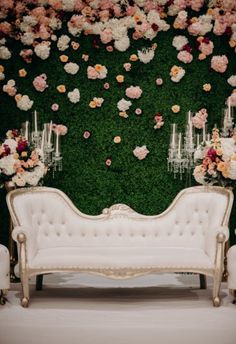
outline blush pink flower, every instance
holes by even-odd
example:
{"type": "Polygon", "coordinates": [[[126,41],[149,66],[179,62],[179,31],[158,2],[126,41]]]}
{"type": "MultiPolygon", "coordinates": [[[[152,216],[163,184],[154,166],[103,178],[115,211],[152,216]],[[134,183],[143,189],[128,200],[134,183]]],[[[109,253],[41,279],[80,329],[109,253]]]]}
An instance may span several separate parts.
{"type": "Polygon", "coordinates": [[[112,38],[112,30],[109,28],[104,29],[102,32],[101,30],[100,36],[101,42],[104,44],[109,44],[107,43],[111,42],[112,38]]]}
{"type": "Polygon", "coordinates": [[[60,106],[56,103],[55,103],[51,105],[51,110],[54,111],[58,111],[59,107],[60,106]]]}
{"type": "Polygon", "coordinates": [[[226,71],[228,63],[228,59],[226,55],[219,55],[217,56],[213,56],[211,60],[211,68],[217,72],[222,73],[224,73],[226,71]]]}
{"type": "Polygon", "coordinates": [[[202,42],[201,43],[199,47],[199,50],[205,55],[207,56],[212,54],[213,52],[214,46],[213,42],[209,41],[209,43],[205,43],[204,41],[202,42]]]}
{"type": "Polygon", "coordinates": [[[137,146],[133,151],[134,156],[138,159],[141,160],[145,159],[147,155],[149,152],[149,151],[146,146],[147,145],[142,145],[144,146],[139,147],[141,146],[137,146]]]}
{"type": "Polygon", "coordinates": [[[93,67],[89,66],[87,69],[87,75],[89,79],[97,79],[98,77],[98,72],[93,67]]]}
{"type": "Polygon", "coordinates": [[[112,162],[111,158],[107,158],[105,162],[106,166],[109,167],[110,167],[112,162]]]}
{"type": "Polygon", "coordinates": [[[86,139],[87,139],[91,136],[91,132],[89,131],[85,131],[83,134],[83,138],[86,139]]]}
{"type": "Polygon", "coordinates": [[[193,59],[193,58],[192,54],[185,50],[183,50],[179,52],[177,56],[178,60],[180,60],[182,62],[187,63],[191,63],[193,59]]]}
{"type": "Polygon", "coordinates": [[[43,92],[48,86],[46,81],[47,79],[46,73],[45,75],[44,73],[36,77],[33,81],[33,85],[35,89],[39,92],[43,92]]]}
{"type": "Polygon", "coordinates": [[[104,83],[104,87],[103,85],[104,89],[108,90],[110,88],[110,84],[108,83],[104,83]]]}
{"type": "Polygon", "coordinates": [[[131,63],[124,63],[123,68],[124,66],[125,71],[127,72],[131,70],[131,63]]]}
{"type": "Polygon", "coordinates": [[[156,80],[156,84],[157,86],[161,86],[163,83],[163,79],[161,78],[157,78],[156,80]]]}
{"type": "Polygon", "coordinates": [[[86,63],[89,59],[89,55],[87,54],[82,54],[82,58],[86,63]]]}
{"type": "Polygon", "coordinates": [[[61,124],[53,124],[53,130],[56,134],[58,133],[60,135],[66,135],[67,131],[68,131],[67,127],[61,124]]]}
{"type": "Polygon", "coordinates": [[[106,45],[106,50],[109,52],[113,52],[114,49],[113,46],[109,45],[107,47],[106,45]]]}
{"type": "Polygon", "coordinates": [[[126,96],[132,99],[137,99],[141,97],[142,93],[142,91],[140,87],[138,86],[129,86],[131,87],[127,88],[125,94],[126,92],[126,96]]]}
{"type": "Polygon", "coordinates": [[[138,108],[135,110],[135,114],[138,115],[138,116],[142,114],[142,109],[138,108]]]}

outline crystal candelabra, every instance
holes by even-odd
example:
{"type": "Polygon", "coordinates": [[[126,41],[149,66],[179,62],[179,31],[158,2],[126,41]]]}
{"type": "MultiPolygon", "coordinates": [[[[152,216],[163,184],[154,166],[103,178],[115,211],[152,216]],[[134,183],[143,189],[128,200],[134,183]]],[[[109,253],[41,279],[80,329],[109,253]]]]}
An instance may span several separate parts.
{"type": "Polygon", "coordinates": [[[61,137],[60,133],[56,129],[56,125],[53,125],[52,121],[49,123],[43,123],[43,130],[39,130],[38,119],[38,114],[36,110],[33,113],[31,129],[31,136],[30,133],[30,125],[29,120],[22,124],[22,129],[23,135],[30,143],[34,148],[38,150],[41,160],[48,168],[53,170],[53,178],[56,171],[62,171],[62,158],[60,146],[60,141],[61,137]]]}
{"type": "MultiPolygon", "coordinates": [[[[194,154],[197,148],[201,145],[203,145],[211,140],[211,136],[210,133],[206,133],[206,126],[204,123],[202,129],[199,129],[199,133],[196,134],[193,125],[192,116],[193,118],[193,114],[190,110],[187,115],[186,131],[183,137],[182,133],[177,131],[177,124],[175,123],[171,124],[171,128],[170,141],[167,160],[168,166],[168,171],[173,173],[175,179],[178,174],[182,181],[184,173],[186,176],[187,185],[191,185],[191,179],[192,173],[195,163],[194,158],[194,154]]],[[[230,137],[235,129],[233,126],[234,124],[234,108],[230,103],[229,99],[227,109],[224,109],[223,116],[223,123],[221,131],[222,133],[221,137],[230,137]]]]}

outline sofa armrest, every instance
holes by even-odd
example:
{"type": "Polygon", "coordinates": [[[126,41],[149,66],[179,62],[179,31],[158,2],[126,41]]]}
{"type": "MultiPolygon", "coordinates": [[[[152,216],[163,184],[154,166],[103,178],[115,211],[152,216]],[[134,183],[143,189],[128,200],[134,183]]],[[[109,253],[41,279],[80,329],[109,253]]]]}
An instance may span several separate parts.
{"type": "Polygon", "coordinates": [[[25,226],[15,226],[12,232],[12,238],[19,244],[23,242],[25,243],[27,260],[28,260],[34,257],[37,251],[37,242],[36,237],[30,228],[25,226]]]}
{"type": "Polygon", "coordinates": [[[220,226],[218,227],[212,227],[208,228],[205,239],[205,251],[212,260],[214,263],[215,261],[217,248],[217,244],[219,236],[219,234],[223,234],[224,236],[224,242],[226,242],[229,238],[229,230],[228,226],[220,226]]]}

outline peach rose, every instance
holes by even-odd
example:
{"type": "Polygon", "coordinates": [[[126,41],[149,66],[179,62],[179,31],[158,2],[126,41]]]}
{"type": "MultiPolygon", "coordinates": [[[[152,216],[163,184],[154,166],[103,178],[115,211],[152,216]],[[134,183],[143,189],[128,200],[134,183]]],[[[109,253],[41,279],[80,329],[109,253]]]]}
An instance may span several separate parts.
{"type": "Polygon", "coordinates": [[[138,56],[136,54],[132,54],[130,57],[130,61],[134,62],[138,60],[138,56]]]}
{"type": "Polygon", "coordinates": [[[113,140],[115,144],[116,143],[120,143],[121,141],[121,137],[119,136],[115,136],[113,140]]]}
{"type": "Polygon", "coordinates": [[[180,106],[178,105],[173,105],[171,108],[172,112],[174,113],[178,113],[180,110],[180,106]]]}
{"type": "Polygon", "coordinates": [[[209,83],[207,83],[203,85],[203,89],[205,92],[209,92],[211,89],[211,84],[209,83]]]}
{"type": "Polygon", "coordinates": [[[61,84],[62,85],[59,85],[56,87],[58,92],[61,93],[65,93],[66,92],[66,88],[65,85],[61,84]]]}
{"type": "Polygon", "coordinates": [[[90,100],[89,107],[92,108],[96,108],[97,106],[96,102],[92,100],[91,102],[90,100]]]}
{"type": "Polygon", "coordinates": [[[68,56],[66,55],[61,55],[60,57],[60,61],[64,63],[66,63],[68,60],[68,56]]]}
{"type": "Polygon", "coordinates": [[[18,71],[19,77],[25,77],[27,75],[27,71],[25,69],[21,69],[18,71]]]}
{"type": "Polygon", "coordinates": [[[123,83],[124,81],[124,76],[122,75],[118,75],[117,74],[116,79],[118,83],[123,83]]]}

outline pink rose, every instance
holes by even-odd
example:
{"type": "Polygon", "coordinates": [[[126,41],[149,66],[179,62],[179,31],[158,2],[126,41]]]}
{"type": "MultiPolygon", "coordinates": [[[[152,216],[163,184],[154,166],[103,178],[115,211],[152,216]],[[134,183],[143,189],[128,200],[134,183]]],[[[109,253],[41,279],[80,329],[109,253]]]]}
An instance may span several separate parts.
{"type": "Polygon", "coordinates": [[[109,167],[110,167],[112,162],[111,158],[107,158],[105,162],[106,166],[109,167]]]}
{"type": "Polygon", "coordinates": [[[41,75],[36,77],[33,81],[33,85],[37,91],[42,92],[48,87],[47,82],[46,83],[47,78],[46,74],[41,74],[41,75]]]}
{"type": "Polygon", "coordinates": [[[142,109],[138,108],[135,110],[135,114],[138,115],[138,116],[142,114],[142,109]]]}
{"type": "Polygon", "coordinates": [[[124,63],[123,68],[124,66],[124,68],[127,72],[131,70],[131,63],[124,63]]]}
{"type": "Polygon", "coordinates": [[[82,54],[82,58],[86,63],[88,61],[89,57],[90,56],[86,54],[82,54]]]}
{"type": "Polygon", "coordinates": [[[109,52],[113,52],[114,49],[113,46],[110,45],[106,47],[106,50],[109,52]]]}
{"type": "Polygon", "coordinates": [[[185,50],[183,50],[179,52],[177,56],[178,60],[180,60],[182,62],[187,63],[191,63],[193,59],[192,53],[191,55],[188,51],[185,50]]]}
{"type": "Polygon", "coordinates": [[[53,125],[53,130],[54,132],[59,134],[60,135],[64,135],[66,134],[68,130],[66,126],[59,124],[58,125],[54,124],[53,125]]]}
{"type": "Polygon", "coordinates": [[[89,66],[87,69],[87,73],[88,79],[93,79],[93,80],[98,78],[98,74],[94,67],[89,66]]]}
{"type": "Polygon", "coordinates": [[[163,83],[163,79],[161,78],[157,78],[156,80],[156,84],[157,86],[161,86],[163,83]]]}
{"type": "Polygon", "coordinates": [[[138,86],[130,86],[130,87],[126,89],[126,96],[132,99],[136,99],[140,98],[140,97],[142,93],[142,91],[140,87],[138,86]]]}
{"type": "Polygon", "coordinates": [[[226,71],[228,63],[228,59],[226,55],[219,55],[217,56],[213,56],[211,60],[211,68],[217,72],[222,73],[224,73],[226,71]]]}
{"type": "Polygon", "coordinates": [[[83,138],[86,139],[88,139],[91,135],[92,134],[88,131],[85,131],[83,134],[83,138]]]}
{"type": "Polygon", "coordinates": [[[100,34],[100,38],[102,42],[102,43],[106,44],[110,42],[111,42],[112,38],[112,30],[109,28],[104,29],[103,32],[102,30],[100,34]]]}
{"type": "Polygon", "coordinates": [[[52,104],[51,107],[52,111],[58,111],[59,107],[60,106],[56,103],[52,104]]]}
{"type": "Polygon", "coordinates": [[[141,146],[137,146],[133,151],[134,156],[140,160],[142,160],[146,157],[149,152],[149,151],[146,146],[147,145],[142,145],[144,146],[139,147],[141,146]]]}
{"type": "Polygon", "coordinates": [[[108,83],[104,83],[104,89],[108,90],[110,88],[110,84],[108,83]]]}
{"type": "Polygon", "coordinates": [[[214,47],[214,46],[213,42],[209,41],[209,43],[201,42],[200,47],[199,45],[199,50],[205,55],[207,56],[212,54],[214,47]]]}

